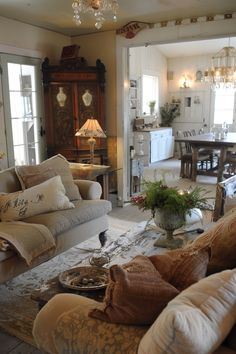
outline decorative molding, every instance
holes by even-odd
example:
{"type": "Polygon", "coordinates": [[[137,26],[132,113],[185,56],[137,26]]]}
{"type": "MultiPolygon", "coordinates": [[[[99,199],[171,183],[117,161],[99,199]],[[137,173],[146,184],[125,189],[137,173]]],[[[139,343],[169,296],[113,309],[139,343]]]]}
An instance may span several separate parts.
{"type": "Polygon", "coordinates": [[[155,29],[156,28],[169,27],[182,25],[186,25],[196,23],[208,22],[213,21],[217,21],[231,19],[236,18],[236,12],[231,12],[233,13],[219,14],[209,16],[193,17],[191,18],[179,19],[168,21],[161,21],[157,23],[154,24],[155,29]]]}
{"type": "Polygon", "coordinates": [[[123,36],[128,39],[130,39],[136,36],[138,32],[146,28],[150,28],[154,26],[152,25],[154,24],[137,21],[132,21],[128,23],[120,28],[116,30],[116,34],[123,36]]]}

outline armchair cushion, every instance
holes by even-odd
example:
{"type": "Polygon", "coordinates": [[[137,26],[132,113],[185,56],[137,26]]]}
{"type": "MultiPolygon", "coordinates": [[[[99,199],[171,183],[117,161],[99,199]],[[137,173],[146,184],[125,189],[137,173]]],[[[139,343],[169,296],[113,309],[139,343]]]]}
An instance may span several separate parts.
{"type": "Polygon", "coordinates": [[[193,354],[199,353],[204,354],[212,353],[222,342],[226,337],[235,323],[236,317],[236,269],[215,274],[201,280],[184,291],[171,301],[147,332],[142,339],[139,347],[138,354],[155,354],[170,353],[193,354]]]}

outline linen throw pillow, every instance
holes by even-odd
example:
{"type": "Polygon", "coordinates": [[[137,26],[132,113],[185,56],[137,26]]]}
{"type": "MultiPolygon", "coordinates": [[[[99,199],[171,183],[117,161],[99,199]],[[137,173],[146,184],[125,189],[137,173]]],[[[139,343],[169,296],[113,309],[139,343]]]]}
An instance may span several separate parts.
{"type": "Polygon", "coordinates": [[[117,323],[139,325],[147,325],[152,323],[161,312],[170,300],[174,298],[179,292],[177,289],[167,282],[163,280],[160,274],[148,259],[149,258],[142,256],[147,259],[143,259],[139,255],[139,259],[135,258],[133,266],[131,261],[124,268],[118,265],[115,265],[110,268],[110,281],[106,291],[103,308],[100,307],[91,311],[88,316],[112,323],[117,323]],[[143,272],[141,270],[144,265],[143,272]]]}
{"type": "Polygon", "coordinates": [[[138,350],[138,354],[155,354],[170,353],[193,354],[199,353],[204,354],[213,353],[225,339],[236,320],[236,269],[232,270],[228,270],[206,277],[182,292],[171,301],[142,338],[138,350]]]}
{"type": "Polygon", "coordinates": [[[210,246],[205,247],[200,249],[193,249],[187,250],[181,249],[173,250],[161,255],[156,255],[148,257],[155,267],[160,273],[163,278],[179,290],[181,291],[196,282],[205,277],[210,257],[210,246]]]}
{"type": "Polygon", "coordinates": [[[0,217],[2,221],[21,220],[27,217],[61,209],[66,209],[75,208],[74,204],[70,202],[68,198],[65,194],[65,189],[61,181],[61,176],[56,176],[40,184],[30,188],[18,192],[0,195],[0,217]]]}
{"type": "Polygon", "coordinates": [[[20,181],[23,190],[32,186],[38,184],[39,175],[43,175],[42,179],[46,180],[53,171],[55,175],[61,176],[61,179],[66,191],[66,194],[70,200],[77,200],[82,198],[79,192],[78,186],[75,185],[72,174],[70,170],[69,163],[62,155],[58,154],[58,155],[52,157],[44,161],[38,165],[22,166],[16,166],[15,169],[17,175],[20,181]]]}

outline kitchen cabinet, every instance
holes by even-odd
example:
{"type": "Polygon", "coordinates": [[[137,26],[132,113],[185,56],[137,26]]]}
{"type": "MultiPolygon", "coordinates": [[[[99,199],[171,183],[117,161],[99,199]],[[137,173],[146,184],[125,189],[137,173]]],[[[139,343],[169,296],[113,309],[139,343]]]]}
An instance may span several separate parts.
{"type": "MultiPolygon", "coordinates": [[[[104,131],[106,126],[104,105],[105,95],[105,65],[98,59],[95,66],[88,66],[84,58],[77,58],[73,61],[63,61],[58,65],[50,65],[47,57],[42,65],[45,111],[45,121],[46,131],[47,149],[48,157],[60,153],[66,157],[70,162],[80,162],[84,163],[89,162],[89,151],[88,138],[76,137],[74,133],[85,123],[87,119],[93,117],[97,120],[104,131]]],[[[96,138],[95,153],[95,159],[96,163],[101,164],[106,163],[107,155],[106,139],[96,138]]]]}
{"type": "Polygon", "coordinates": [[[168,128],[159,128],[151,130],[135,131],[134,134],[134,148],[136,152],[136,156],[143,160],[144,166],[147,166],[153,163],[173,157],[174,151],[174,138],[172,135],[172,128],[166,127],[168,128]]]}

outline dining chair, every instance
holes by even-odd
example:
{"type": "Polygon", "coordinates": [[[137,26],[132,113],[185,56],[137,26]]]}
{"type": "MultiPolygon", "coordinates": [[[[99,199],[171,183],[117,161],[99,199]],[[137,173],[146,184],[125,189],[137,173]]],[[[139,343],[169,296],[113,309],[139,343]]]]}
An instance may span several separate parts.
{"type": "MultiPolygon", "coordinates": [[[[180,177],[184,178],[188,178],[191,179],[192,175],[192,151],[191,146],[189,143],[181,142],[176,142],[178,143],[179,151],[179,158],[181,162],[180,175],[180,177]]],[[[206,163],[207,159],[208,161],[209,155],[200,155],[202,156],[198,156],[198,166],[203,166],[205,160],[206,163]]],[[[182,137],[186,137],[187,132],[177,131],[176,136],[177,137],[181,138],[182,137]]]]}
{"type": "Polygon", "coordinates": [[[213,221],[216,221],[226,213],[230,211],[232,208],[236,207],[236,175],[233,176],[221,182],[217,183],[216,188],[216,193],[215,204],[213,214],[213,221]]]}

